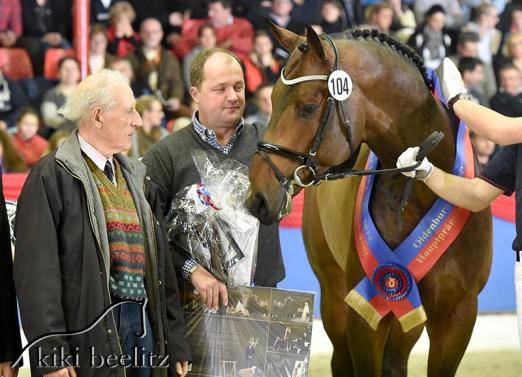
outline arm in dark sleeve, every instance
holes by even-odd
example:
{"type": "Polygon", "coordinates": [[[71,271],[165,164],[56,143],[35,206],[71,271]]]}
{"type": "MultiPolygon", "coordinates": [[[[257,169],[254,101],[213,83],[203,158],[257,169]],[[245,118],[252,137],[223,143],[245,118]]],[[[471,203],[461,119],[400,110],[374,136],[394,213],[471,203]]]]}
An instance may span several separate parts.
{"type": "MultiPolygon", "coordinates": [[[[15,286],[19,301],[23,328],[29,342],[41,335],[58,332],[63,332],[67,330],[62,304],[62,279],[59,252],[60,248],[58,236],[60,232],[58,225],[60,221],[59,216],[61,209],[61,203],[49,198],[56,198],[59,191],[58,187],[33,170],[25,184],[18,202],[15,230],[16,236],[14,271],[15,286]]],[[[53,337],[40,344],[42,348],[42,353],[52,354],[53,347],[64,350],[65,354],[69,354],[69,344],[62,338],[53,337]]],[[[42,372],[47,373],[60,368],[50,368],[42,372]]]]}
{"type": "Polygon", "coordinates": [[[158,254],[163,266],[164,274],[163,280],[165,285],[165,304],[167,320],[167,327],[166,331],[171,358],[175,361],[191,361],[190,348],[186,340],[185,328],[185,324],[180,303],[180,295],[177,282],[177,278],[167,240],[163,218],[157,191],[153,182],[146,184],[146,193],[147,199],[152,210],[160,225],[157,230],[158,250],[158,254]]]}
{"type": "Polygon", "coordinates": [[[172,182],[174,179],[174,171],[169,167],[170,163],[168,159],[168,154],[166,153],[156,145],[147,152],[141,161],[147,166],[147,175],[155,185],[157,189],[159,197],[162,215],[162,219],[167,215],[170,209],[170,205],[172,200],[172,182]]]}
{"type": "MultiPolygon", "coordinates": [[[[158,218],[161,218],[162,224],[165,217],[169,212],[172,199],[171,189],[174,172],[168,169],[165,160],[167,156],[161,158],[161,149],[153,147],[143,158],[142,161],[147,167],[147,175],[151,181],[149,185],[149,192],[156,191],[157,195],[150,195],[150,204],[152,208],[159,208],[155,212],[158,218]]],[[[185,252],[180,248],[170,245],[170,256],[174,264],[178,276],[181,276],[181,270],[185,263],[191,256],[185,252]]]]}
{"type": "Polygon", "coordinates": [[[17,316],[17,311],[15,289],[13,279],[13,272],[10,236],[9,226],[3,193],[2,176],[0,171],[0,332],[2,336],[0,343],[0,363],[8,361],[13,361],[21,354],[21,343],[19,327],[17,316]]]}
{"type": "Polygon", "coordinates": [[[494,157],[481,172],[479,176],[482,179],[504,191],[506,195],[510,196],[515,189],[517,165],[517,159],[519,151],[519,144],[512,145],[503,147],[502,146],[494,157]]]}

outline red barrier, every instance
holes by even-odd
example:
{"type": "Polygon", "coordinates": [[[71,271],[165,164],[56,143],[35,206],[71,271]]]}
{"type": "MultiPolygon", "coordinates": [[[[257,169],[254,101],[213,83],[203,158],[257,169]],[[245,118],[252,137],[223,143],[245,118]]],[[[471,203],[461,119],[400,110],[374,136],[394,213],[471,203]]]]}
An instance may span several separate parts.
{"type": "MultiPolygon", "coordinates": [[[[515,198],[513,194],[510,198],[504,195],[500,195],[491,205],[493,216],[497,217],[512,223],[515,223],[515,198]]],[[[23,185],[27,176],[25,173],[9,173],[3,175],[4,195],[7,200],[17,200],[23,185]]],[[[300,228],[301,226],[304,197],[304,191],[301,191],[293,200],[293,208],[290,214],[281,221],[280,225],[285,228],[300,228]]]]}

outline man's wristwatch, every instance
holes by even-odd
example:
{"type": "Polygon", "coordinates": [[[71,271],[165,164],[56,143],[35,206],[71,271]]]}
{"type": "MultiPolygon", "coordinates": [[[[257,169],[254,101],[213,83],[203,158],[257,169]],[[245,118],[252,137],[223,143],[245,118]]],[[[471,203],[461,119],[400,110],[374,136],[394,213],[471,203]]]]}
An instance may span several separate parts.
{"type": "Polygon", "coordinates": [[[190,280],[192,273],[194,273],[199,265],[198,264],[194,259],[190,259],[186,260],[182,268],[182,275],[183,279],[188,280],[190,280]]]}
{"type": "Polygon", "coordinates": [[[189,279],[190,279],[193,273],[197,270],[198,266],[198,264],[194,264],[188,271],[188,275],[189,279]]]}

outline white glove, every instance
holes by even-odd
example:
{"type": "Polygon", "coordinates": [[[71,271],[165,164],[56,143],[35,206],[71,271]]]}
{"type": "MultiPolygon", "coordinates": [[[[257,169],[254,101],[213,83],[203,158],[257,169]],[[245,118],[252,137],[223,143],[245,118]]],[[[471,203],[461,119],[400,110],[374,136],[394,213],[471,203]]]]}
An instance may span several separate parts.
{"type": "MultiPolygon", "coordinates": [[[[402,172],[402,174],[408,177],[419,179],[424,181],[430,176],[433,170],[433,165],[429,162],[427,158],[425,157],[420,164],[414,171],[402,172]]],[[[417,162],[416,158],[419,151],[419,147],[410,147],[403,152],[398,158],[396,164],[397,168],[402,168],[411,166],[416,164],[417,162]]]]}
{"type": "Polygon", "coordinates": [[[444,96],[448,102],[457,95],[467,93],[467,90],[462,79],[460,72],[451,59],[447,58],[444,58],[443,61],[437,69],[436,71],[441,83],[441,88],[444,96]]]}

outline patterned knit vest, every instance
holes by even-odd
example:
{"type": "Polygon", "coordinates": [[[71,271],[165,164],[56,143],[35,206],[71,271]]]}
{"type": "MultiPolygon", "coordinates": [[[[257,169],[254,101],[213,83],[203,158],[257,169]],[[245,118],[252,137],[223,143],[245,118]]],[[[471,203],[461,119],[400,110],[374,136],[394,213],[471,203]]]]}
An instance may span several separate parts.
{"type": "Polygon", "coordinates": [[[144,285],[145,263],[144,236],[133,198],[127,186],[120,167],[116,160],[113,160],[117,187],[106,177],[105,173],[96,166],[93,161],[86,157],[84,157],[93,175],[103,205],[107,228],[107,232],[110,254],[110,275],[109,282],[111,295],[116,298],[139,300],[146,298],[146,293],[144,285]]]}

